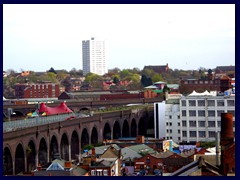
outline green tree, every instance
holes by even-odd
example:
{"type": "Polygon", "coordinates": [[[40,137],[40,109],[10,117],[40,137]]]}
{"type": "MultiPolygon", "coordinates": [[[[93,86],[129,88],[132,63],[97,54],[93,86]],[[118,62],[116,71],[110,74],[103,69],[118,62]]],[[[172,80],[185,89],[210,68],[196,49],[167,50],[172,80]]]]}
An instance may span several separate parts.
{"type": "Polygon", "coordinates": [[[161,74],[155,73],[154,74],[152,78],[153,83],[154,82],[163,81],[163,78],[161,74]]]}

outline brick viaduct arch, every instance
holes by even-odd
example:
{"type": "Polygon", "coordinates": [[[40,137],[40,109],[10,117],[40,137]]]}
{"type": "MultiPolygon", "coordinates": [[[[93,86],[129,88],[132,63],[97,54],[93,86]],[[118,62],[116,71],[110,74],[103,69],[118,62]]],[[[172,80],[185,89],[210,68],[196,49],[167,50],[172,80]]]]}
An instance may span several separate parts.
{"type": "Polygon", "coordinates": [[[128,135],[138,135],[139,123],[140,119],[146,122],[149,120],[144,110],[140,110],[136,113],[132,113],[130,109],[125,111],[121,111],[101,114],[97,114],[91,117],[77,119],[73,120],[63,121],[55,123],[17,130],[13,132],[7,132],[3,134],[4,169],[4,175],[15,175],[21,171],[29,172],[37,167],[39,163],[46,163],[52,160],[54,153],[60,153],[63,159],[70,161],[77,158],[77,157],[82,151],[82,141],[84,137],[84,130],[88,137],[87,143],[89,144],[102,142],[104,135],[104,127],[109,123],[111,134],[111,139],[113,139],[115,131],[114,126],[115,124],[119,124],[121,130],[119,137],[122,137],[122,132],[125,124],[127,123],[128,129],[128,135]],[[18,164],[22,164],[22,169],[19,169],[18,164]],[[131,127],[133,123],[135,127],[131,127]],[[135,134],[133,132],[135,129],[135,134]]]}

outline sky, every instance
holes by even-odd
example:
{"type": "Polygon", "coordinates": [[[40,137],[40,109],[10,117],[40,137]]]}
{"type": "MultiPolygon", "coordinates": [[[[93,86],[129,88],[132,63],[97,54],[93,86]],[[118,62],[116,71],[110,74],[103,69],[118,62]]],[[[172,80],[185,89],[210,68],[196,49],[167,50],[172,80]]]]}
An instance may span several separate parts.
{"type": "Polygon", "coordinates": [[[107,68],[112,69],[116,67],[122,69],[120,70],[138,68],[141,70],[146,66],[151,65],[167,65],[172,69],[196,70],[201,67],[208,68],[214,68],[217,66],[224,66],[235,65],[235,4],[3,4],[3,70],[6,71],[12,69],[18,72],[25,70],[38,71],[47,71],[52,67],[56,70],[66,69],[68,72],[74,68],[78,70],[82,68],[82,40],[89,40],[92,36],[106,41],[107,47],[107,68]]]}

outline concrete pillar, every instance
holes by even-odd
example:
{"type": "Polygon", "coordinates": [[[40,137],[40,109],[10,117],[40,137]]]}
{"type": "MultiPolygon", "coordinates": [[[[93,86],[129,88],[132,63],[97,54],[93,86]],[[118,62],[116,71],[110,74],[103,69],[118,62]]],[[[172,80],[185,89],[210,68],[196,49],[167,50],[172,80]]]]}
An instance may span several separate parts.
{"type": "Polygon", "coordinates": [[[71,163],[71,145],[69,143],[68,147],[69,155],[69,160],[71,163]]]}
{"type": "Polygon", "coordinates": [[[13,162],[12,160],[13,168],[13,175],[15,175],[15,157],[13,157],[13,162]]]}
{"type": "Polygon", "coordinates": [[[35,166],[37,169],[39,161],[38,158],[38,152],[36,152],[35,161],[35,166]]]}

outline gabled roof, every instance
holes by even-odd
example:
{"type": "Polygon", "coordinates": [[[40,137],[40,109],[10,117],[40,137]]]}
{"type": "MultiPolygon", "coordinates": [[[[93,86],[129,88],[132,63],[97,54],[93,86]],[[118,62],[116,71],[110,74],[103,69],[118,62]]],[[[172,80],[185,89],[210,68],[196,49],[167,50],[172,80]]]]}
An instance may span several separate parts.
{"type": "Polygon", "coordinates": [[[213,165],[206,161],[205,161],[203,157],[198,157],[200,158],[196,161],[194,161],[185,166],[184,166],[171,174],[169,175],[172,176],[189,176],[196,175],[195,172],[199,171],[199,169],[204,169],[204,170],[209,172],[217,176],[222,176],[218,173],[219,169],[219,168],[213,165]]]}
{"type": "Polygon", "coordinates": [[[148,146],[144,144],[139,144],[141,145],[135,145],[126,147],[121,149],[121,153],[123,157],[124,160],[130,160],[128,159],[135,160],[133,159],[138,158],[142,157],[141,152],[146,152],[150,154],[155,153],[156,153],[156,151],[148,146]]]}

